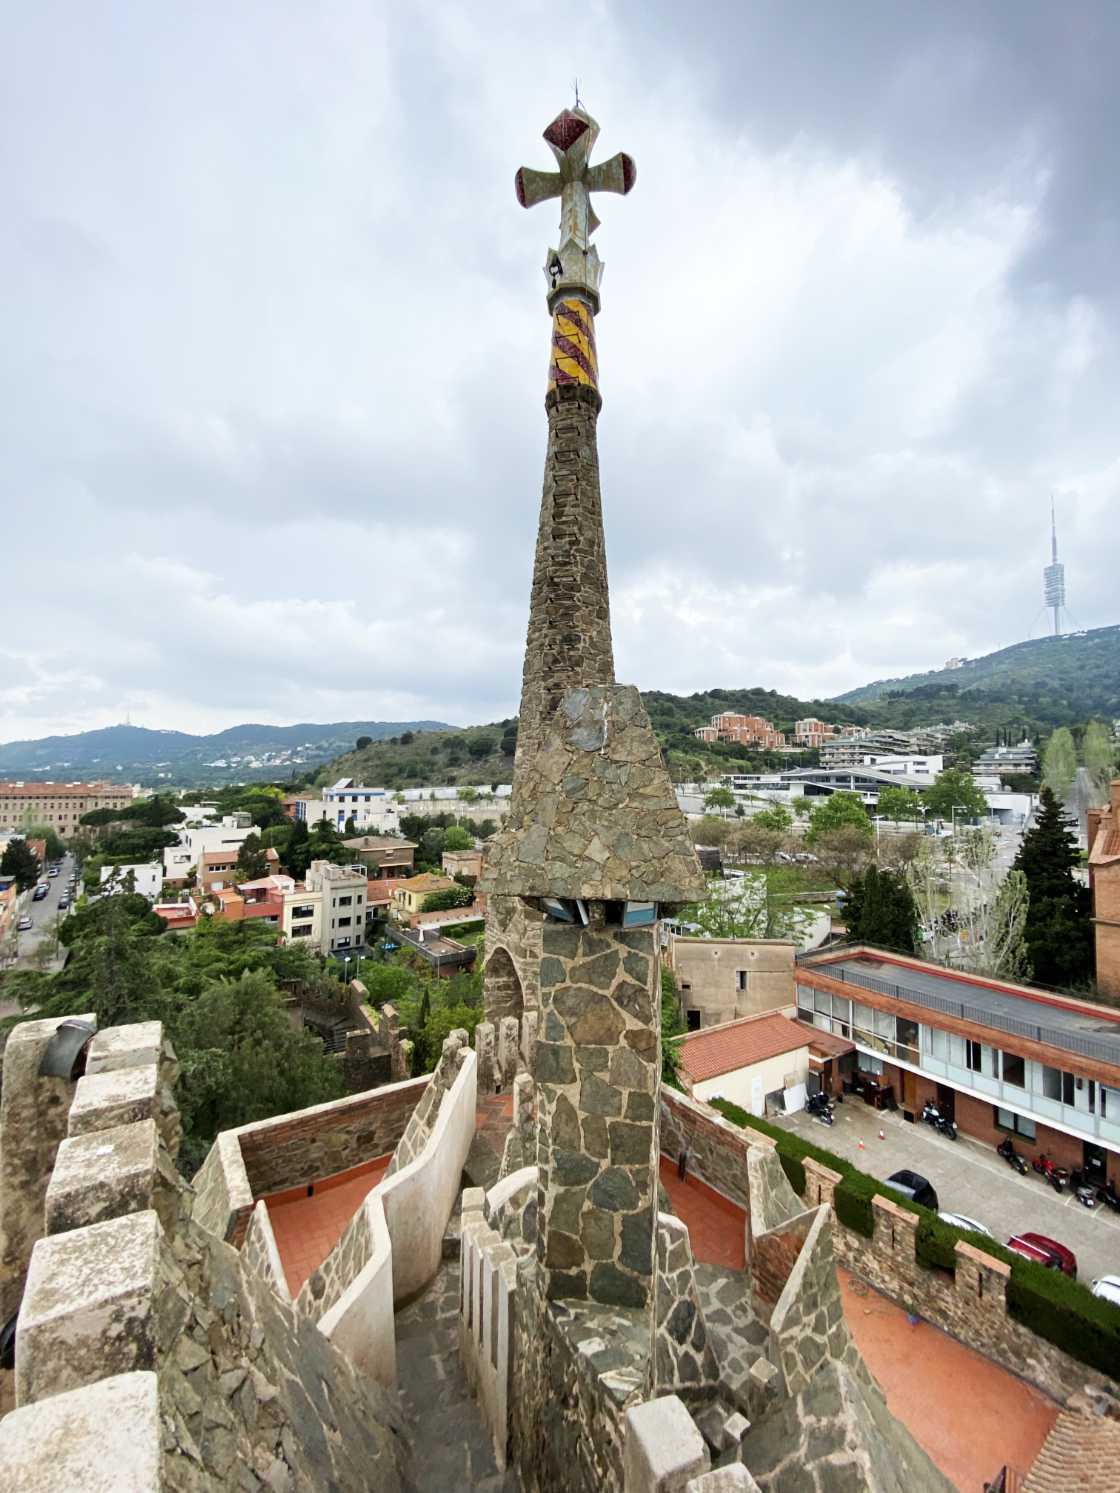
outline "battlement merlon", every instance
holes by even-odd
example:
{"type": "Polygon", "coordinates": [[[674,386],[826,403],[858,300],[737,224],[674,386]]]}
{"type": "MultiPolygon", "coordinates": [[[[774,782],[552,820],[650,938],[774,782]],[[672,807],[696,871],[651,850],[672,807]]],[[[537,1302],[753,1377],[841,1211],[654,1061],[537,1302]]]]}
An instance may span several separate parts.
{"type": "Polygon", "coordinates": [[[548,288],[548,305],[551,314],[566,295],[585,298],[592,314],[599,312],[599,288],[603,267],[595,248],[590,245],[590,236],[600,224],[591,205],[591,192],[608,191],[626,195],[636,181],[636,166],[631,156],[621,152],[599,165],[589,167],[588,160],[600,130],[596,121],[579,105],[573,110],[563,110],[542,134],[561,168],[556,172],[543,172],[522,166],[515,175],[515,187],[518,203],[527,208],[557,196],[561,199],[560,248],[550,248],[544,269],[548,288]]]}

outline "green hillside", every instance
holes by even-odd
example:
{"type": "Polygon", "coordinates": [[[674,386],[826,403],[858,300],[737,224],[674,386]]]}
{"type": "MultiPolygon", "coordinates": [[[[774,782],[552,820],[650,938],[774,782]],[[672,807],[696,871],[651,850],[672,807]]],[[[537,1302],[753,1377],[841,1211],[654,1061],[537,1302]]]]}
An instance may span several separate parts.
{"type": "MultiPolygon", "coordinates": [[[[1047,637],[1021,643],[966,662],[957,668],[878,681],[836,697],[835,705],[863,706],[902,717],[917,709],[923,715],[949,709],[967,719],[977,719],[977,709],[986,716],[999,707],[1009,708],[1042,726],[1077,723],[1091,717],[1120,717],[1120,625],[1056,637],[1047,637]]],[[[909,724],[899,717],[893,724],[909,724]]]]}

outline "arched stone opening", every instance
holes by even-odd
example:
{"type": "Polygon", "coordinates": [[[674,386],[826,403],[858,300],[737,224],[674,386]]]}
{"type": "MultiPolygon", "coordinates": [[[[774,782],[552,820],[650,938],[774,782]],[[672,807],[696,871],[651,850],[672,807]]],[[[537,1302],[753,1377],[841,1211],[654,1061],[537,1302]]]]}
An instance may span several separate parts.
{"type": "Polygon", "coordinates": [[[486,1020],[496,1025],[502,1018],[513,1017],[520,1023],[524,1010],[524,998],[522,984],[512,957],[505,948],[500,947],[493,950],[484,968],[484,1005],[486,1020]]]}

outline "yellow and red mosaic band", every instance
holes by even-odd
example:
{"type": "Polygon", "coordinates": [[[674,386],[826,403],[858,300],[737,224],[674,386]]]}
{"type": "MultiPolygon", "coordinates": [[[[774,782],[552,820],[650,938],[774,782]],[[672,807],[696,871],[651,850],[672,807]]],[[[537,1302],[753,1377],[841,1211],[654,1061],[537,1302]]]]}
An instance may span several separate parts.
{"type": "Polygon", "coordinates": [[[557,302],[554,309],[548,391],[562,384],[578,384],[598,389],[598,376],[593,317],[589,304],[580,299],[572,297],[557,302]]]}

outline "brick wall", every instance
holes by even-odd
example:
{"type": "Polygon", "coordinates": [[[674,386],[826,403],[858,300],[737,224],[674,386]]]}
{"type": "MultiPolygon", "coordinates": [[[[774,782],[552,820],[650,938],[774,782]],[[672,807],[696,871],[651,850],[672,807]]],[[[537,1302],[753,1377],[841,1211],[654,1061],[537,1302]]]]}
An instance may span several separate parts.
{"type": "Polygon", "coordinates": [[[761,1317],[768,1320],[798,1260],[816,1213],[815,1207],[803,1213],[783,1226],[754,1236],[750,1264],[753,1287],[753,1299],[761,1317]]]}
{"type": "Polygon", "coordinates": [[[426,1076],[241,1128],[236,1134],[254,1199],[268,1193],[306,1184],[393,1151],[404,1133],[409,1120],[429,1081],[426,1076]]]}

